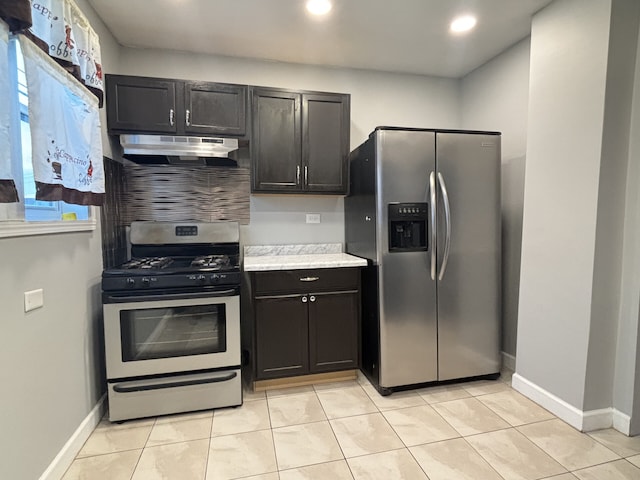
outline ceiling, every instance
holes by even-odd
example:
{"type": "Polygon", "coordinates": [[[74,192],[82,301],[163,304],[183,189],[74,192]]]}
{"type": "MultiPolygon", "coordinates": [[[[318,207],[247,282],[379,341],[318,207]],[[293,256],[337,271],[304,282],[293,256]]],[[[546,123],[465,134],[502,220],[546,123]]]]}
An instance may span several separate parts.
{"type": "Polygon", "coordinates": [[[324,19],[312,18],[306,13],[303,0],[88,0],[119,42],[128,47],[153,48],[298,63],[431,75],[457,78],[465,75],[529,34],[532,15],[552,0],[333,0],[333,9],[324,19]],[[466,35],[452,36],[447,29],[453,17],[464,13],[473,13],[479,19],[476,28],[466,35]]]}

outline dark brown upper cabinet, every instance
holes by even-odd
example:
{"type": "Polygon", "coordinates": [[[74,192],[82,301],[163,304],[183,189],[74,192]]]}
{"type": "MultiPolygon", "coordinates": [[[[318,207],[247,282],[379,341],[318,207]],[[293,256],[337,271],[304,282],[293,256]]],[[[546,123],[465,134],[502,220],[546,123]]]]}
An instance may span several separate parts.
{"type": "Polygon", "coordinates": [[[256,87],[252,88],[252,131],[251,144],[253,172],[252,193],[292,193],[347,194],[347,158],[349,151],[350,113],[350,96],[346,94],[307,92],[256,87]]]}
{"type": "Polygon", "coordinates": [[[107,120],[108,130],[110,134],[131,133],[145,133],[187,135],[219,135],[242,136],[246,135],[246,118],[247,86],[216,83],[115,75],[106,75],[107,103],[107,120]]]}

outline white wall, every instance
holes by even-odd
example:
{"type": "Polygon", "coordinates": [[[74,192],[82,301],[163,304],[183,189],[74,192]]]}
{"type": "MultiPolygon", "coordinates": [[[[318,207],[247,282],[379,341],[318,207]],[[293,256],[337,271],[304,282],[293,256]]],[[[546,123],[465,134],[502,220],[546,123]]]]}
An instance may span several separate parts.
{"type": "MultiPolygon", "coordinates": [[[[0,319],[2,343],[0,350],[0,382],[2,389],[0,416],[0,479],[38,479],[101,398],[104,387],[101,323],[100,277],[102,269],[102,256],[98,217],[98,230],[87,232],[0,239],[0,319]],[[43,308],[24,314],[23,292],[43,287],[45,303],[43,308]]],[[[117,61],[118,47],[84,0],[76,0],[101,36],[103,63],[108,66],[117,61]]]]}
{"type": "Polygon", "coordinates": [[[512,356],[516,355],[517,316],[520,273],[520,259],[522,235],[522,214],[524,195],[524,184],[529,76],[530,39],[526,38],[463,78],[461,86],[462,128],[482,130],[497,130],[502,132],[502,274],[503,290],[502,309],[503,323],[502,350],[512,356]]]}
{"type": "MultiPolygon", "coordinates": [[[[640,313],[640,185],[638,181],[640,177],[640,137],[632,134],[629,146],[629,157],[626,186],[626,199],[624,241],[622,252],[622,284],[620,305],[620,317],[616,350],[616,358],[613,405],[623,416],[622,421],[633,415],[630,432],[636,435],[640,434],[640,351],[638,347],[640,343],[639,317],[640,313]]],[[[640,40],[638,41],[636,54],[633,101],[628,104],[632,107],[630,132],[638,132],[640,127],[640,40]]]]}
{"type": "MultiPolygon", "coordinates": [[[[355,147],[364,141],[377,125],[391,125],[417,127],[459,128],[459,81],[414,75],[405,75],[350,69],[326,68],[225,57],[152,50],[122,48],[118,70],[106,70],[112,73],[245,84],[297,89],[351,93],[351,148],[355,147]]],[[[251,224],[243,228],[242,237],[244,244],[262,244],[344,242],[343,198],[333,196],[318,196],[260,195],[251,198],[251,224]],[[305,224],[305,213],[321,213],[322,224],[305,224]]]]}
{"type": "Polygon", "coordinates": [[[627,185],[627,168],[629,161],[630,124],[633,93],[640,4],[637,0],[613,0],[612,6],[604,118],[604,124],[598,197],[596,244],[593,279],[593,290],[585,388],[584,410],[594,410],[613,406],[613,385],[620,304],[625,214],[625,192],[627,185]]]}
{"type": "Polygon", "coordinates": [[[531,63],[521,271],[517,344],[517,374],[579,410],[583,410],[593,282],[599,183],[600,177],[611,1],[598,0],[557,0],[534,16],[531,38],[531,63]]]}

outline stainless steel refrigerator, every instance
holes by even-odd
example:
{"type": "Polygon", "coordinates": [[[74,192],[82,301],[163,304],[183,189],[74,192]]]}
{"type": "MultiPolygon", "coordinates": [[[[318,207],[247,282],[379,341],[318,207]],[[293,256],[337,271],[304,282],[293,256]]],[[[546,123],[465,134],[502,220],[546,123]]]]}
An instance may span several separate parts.
{"type": "Polygon", "coordinates": [[[367,259],[369,265],[363,270],[362,304],[362,370],[382,394],[414,385],[474,377],[497,377],[500,371],[501,285],[500,134],[495,132],[462,131],[377,127],[367,140],[350,154],[350,193],[345,199],[345,231],[347,252],[367,259]]]}

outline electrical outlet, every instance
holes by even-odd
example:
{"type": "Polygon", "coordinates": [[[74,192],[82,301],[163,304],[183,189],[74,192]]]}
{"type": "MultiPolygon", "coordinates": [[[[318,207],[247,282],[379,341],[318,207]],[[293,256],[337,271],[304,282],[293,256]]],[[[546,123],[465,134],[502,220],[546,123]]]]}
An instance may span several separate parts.
{"type": "Polygon", "coordinates": [[[321,223],[321,215],[319,214],[306,214],[306,223],[313,223],[317,224],[321,223]]]}
{"type": "Polygon", "coordinates": [[[38,289],[32,291],[24,292],[24,305],[25,313],[35,309],[43,307],[44,301],[43,289],[38,289]]]}

